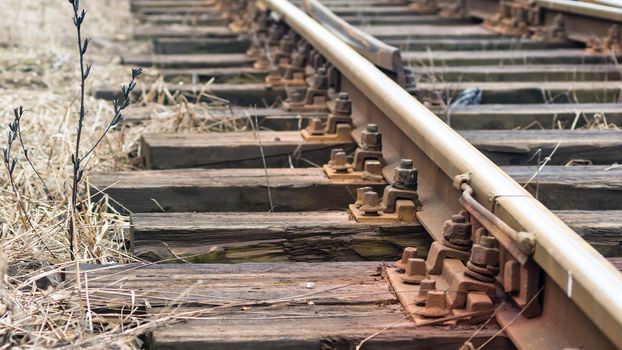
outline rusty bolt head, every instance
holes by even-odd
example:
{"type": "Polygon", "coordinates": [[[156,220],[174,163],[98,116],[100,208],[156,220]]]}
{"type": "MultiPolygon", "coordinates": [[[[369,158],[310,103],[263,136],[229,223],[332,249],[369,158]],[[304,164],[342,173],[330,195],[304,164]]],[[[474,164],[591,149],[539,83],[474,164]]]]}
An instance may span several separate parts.
{"type": "Polygon", "coordinates": [[[333,164],[331,165],[332,169],[338,172],[345,172],[348,170],[347,161],[347,156],[345,152],[336,152],[333,159],[333,164]]]}
{"type": "Polygon", "coordinates": [[[415,304],[420,306],[425,304],[427,293],[436,289],[436,283],[434,280],[425,278],[421,281],[417,296],[415,298],[415,304]]]}
{"type": "Polygon", "coordinates": [[[394,181],[393,185],[395,188],[416,191],[418,183],[417,180],[418,174],[418,170],[413,167],[413,161],[409,159],[402,159],[399,166],[395,168],[394,173],[394,181]]]}
{"type": "Polygon", "coordinates": [[[279,46],[279,50],[281,53],[288,54],[292,52],[294,48],[294,44],[290,38],[285,37],[280,41],[279,46]]]}
{"type": "Polygon", "coordinates": [[[352,102],[350,101],[349,96],[347,92],[340,92],[336,100],[335,106],[334,110],[336,114],[343,115],[348,115],[348,117],[351,113],[352,106],[352,102]]]}
{"type": "Polygon", "coordinates": [[[452,219],[445,222],[443,235],[445,244],[453,248],[460,249],[468,248],[472,244],[471,237],[471,224],[467,222],[467,220],[465,216],[461,214],[452,215],[452,219]]]}
{"type": "Polygon", "coordinates": [[[363,203],[359,209],[364,212],[364,215],[374,216],[378,215],[378,212],[382,210],[382,206],[380,204],[379,197],[378,193],[372,191],[368,191],[363,194],[363,203]]]}
{"type": "Polygon", "coordinates": [[[425,307],[415,312],[418,315],[426,317],[435,318],[443,317],[448,315],[450,311],[447,307],[447,303],[446,296],[444,291],[428,291],[426,298],[425,307]]]}
{"type": "Polygon", "coordinates": [[[372,187],[359,187],[361,188],[357,188],[357,199],[355,203],[355,206],[360,207],[363,203],[364,192],[365,193],[373,190],[372,187]]]}
{"type": "Polygon", "coordinates": [[[284,28],[280,25],[276,23],[275,23],[269,28],[268,37],[269,41],[274,43],[278,43],[284,33],[284,28]]]}
{"type": "Polygon", "coordinates": [[[295,39],[294,32],[291,31],[287,33],[280,39],[279,46],[279,50],[286,52],[292,52],[295,46],[295,39]]]}
{"type": "Polygon", "coordinates": [[[344,152],[344,149],[340,148],[333,148],[332,150],[331,148],[330,159],[329,163],[331,163],[333,160],[336,153],[340,152],[344,152]]]}
{"type": "Polygon", "coordinates": [[[425,260],[418,258],[409,258],[407,262],[404,275],[400,277],[403,282],[409,284],[418,284],[426,278],[426,267],[425,260]]]}
{"type": "Polygon", "coordinates": [[[382,147],[382,133],[378,132],[378,128],[376,124],[368,124],[366,130],[361,133],[361,147],[366,150],[380,151],[382,147]]]}
{"type": "Polygon", "coordinates": [[[305,40],[303,39],[298,41],[298,47],[297,51],[306,55],[308,55],[311,51],[311,45],[305,40]]]}
{"type": "Polygon", "coordinates": [[[325,67],[321,67],[316,70],[313,81],[313,85],[312,87],[319,90],[326,90],[328,87],[328,79],[325,67]]]}
{"type": "Polygon", "coordinates": [[[290,101],[295,103],[299,103],[304,101],[305,95],[303,91],[298,89],[293,91],[292,91],[290,95],[290,101]]]}
{"type": "Polygon", "coordinates": [[[480,245],[486,248],[495,248],[497,247],[497,243],[496,239],[492,236],[481,236],[479,243],[479,245],[480,245]]]}
{"type": "Polygon", "coordinates": [[[297,68],[303,68],[306,66],[307,60],[307,55],[304,53],[297,52],[292,55],[292,65],[297,68]]]}
{"type": "Polygon", "coordinates": [[[480,240],[479,244],[474,244],[471,251],[471,255],[469,261],[474,264],[478,266],[485,267],[495,267],[499,265],[499,251],[496,247],[496,239],[491,236],[482,236],[480,240]]]}
{"type": "Polygon", "coordinates": [[[405,247],[403,251],[401,259],[396,262],[395,265],[399,270],[405,271],[408,260],[412,258],[417,258],[418,256],[418,252],[416,247],[405,247]]]}
{"type": "Polygon", "coordinates": [[[315,135],[320,135],[324,133],[324,127],[322,121],[322,119],[318,118],[312,118],[309,123],[307,130],[310,134],[315,135]]]}
{"type": "Polygon", "coordinates": [[[266,31],[268,28],[269,20],[269,16],[266,12],[262,12],[256,22],[257,26],[257,31],[266,31]]]}
{"type": "Polygon", "coordinates": [[[380,161],[374,160],[369,160],[364,162],[364,172],[370,174],[368,175],[377,176],[382,176],[382,164],[380,161]]]}
{"type": "Polygon", "coordinates": [[[459,214],[455,214],[457,215],[452,215],[451,221],[454,223],[466,223],[466,219],[463,215],[459,214]]]}

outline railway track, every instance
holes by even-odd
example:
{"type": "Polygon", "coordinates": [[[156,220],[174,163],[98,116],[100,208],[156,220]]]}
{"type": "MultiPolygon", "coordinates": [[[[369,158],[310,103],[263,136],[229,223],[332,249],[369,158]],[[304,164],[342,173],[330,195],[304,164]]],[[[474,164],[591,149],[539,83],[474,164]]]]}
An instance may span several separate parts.
{"type": "MultiPolygon", "coordinates": [[[[89,284],[91,306],[115,314],[130,311],[146,318],[160,317],[178,322],[148,331],[149,348],[391,348],[503,348],[622,348],[622,280],[618,269],[622,252],[622,169],[614,164],[622,159],[622,110],[615,24],[621,22],[617,9],[551,0],[527,4],[477,0],[462,2],[419,2],[371,0],[332,0],[291,3],[279,0],[217,2],[209,0],[132,0],[135,40],[152,40],[153,52],[122,57],[125,64],[159,68],[165,105],[136,106],[124,121],[129,125],[194,106],[180,100],[209,106],[207,120],[217,132],[198,134],[145,134],[138,150],[146,170],[90,175],[91,191],[131,214],[131,245],[134,253],[152,264],[115,266],[84,265],[80,268],[89,284]]],[[[104,99],[113,93],[101,88],[94,93],[104,99]]]]}

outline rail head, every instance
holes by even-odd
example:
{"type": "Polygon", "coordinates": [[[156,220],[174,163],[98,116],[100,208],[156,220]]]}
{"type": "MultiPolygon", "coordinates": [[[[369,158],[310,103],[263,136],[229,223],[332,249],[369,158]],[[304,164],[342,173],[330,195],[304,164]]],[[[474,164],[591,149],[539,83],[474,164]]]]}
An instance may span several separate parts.
{"type": "Polygon", "coordinates": [[[306,13],[320,23],[340,39],[348,44],[360,54],[375,65],[391,75],[399,85],[406,86],[406,77],[400,50],[383,42],[351,25],[336,15],[321,3],[317,0],[304,0],[304,9],[306,13]]]}
{"type": "Polygon", "coordinates": [[[470,183],[479,201],[485,202],[487,198],[498,198],[496,213],[502,213],[514,229],[529,232],[536,236],[536,244],[533,259],[563,291],[616,346],[622,349],[622,275],[603,257],[565,224],[505,173],[418,101],[338,37],[286,0],[258,0],[276,13],[293,29],[301,35],[323,55],[380,110],[430,159],[442,170],[449,180],[464,174],[470,174],[470,183]]]}

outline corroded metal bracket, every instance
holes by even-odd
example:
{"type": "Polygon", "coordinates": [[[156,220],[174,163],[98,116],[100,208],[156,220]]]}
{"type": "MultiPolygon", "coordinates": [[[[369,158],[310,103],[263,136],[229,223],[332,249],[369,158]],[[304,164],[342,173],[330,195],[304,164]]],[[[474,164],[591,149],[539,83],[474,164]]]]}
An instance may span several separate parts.
{"type": "Polygon", "coordinates": [[[282,108],[287,111],[298,112],[324,112],[328,111],[327,103],[328,101],[328,77],[325,67],[317,68],[310,86],[304,91],[296,89],[288,93],[288,97],[282,104],[282,108]]]}
{"type": "Polygon", "coordinates": [[[305,140],[351,141],[352,123],[351,114],[352,108],[352,104],[347,93],[344,92],[339,94],[337,98],[332,103],[328,103],[328,107],[331,112],[326,120],[325,126],[320,118],[313,118],[310,122],[309,126],[301,131],[302,135],[305,140]]]}
{"type": "Polygon", "coordinates": [[[538,8],[533,2],[521,1],[509,1],[505,0],[499,2],[499,9],[496,15],[485,19],[483,23],[484,27],[500,34],[518,36],[526,36],[531,34],[531,27],[539,23],[538,13],[538,8]]]}
{"type": "Polygon", "coordinates": [[[386,274],[391,285],[400,302],[416,323],[421,324],[436,320],[443,324],[454,325],[458,323],[479,323],[486,320],[494,310],[494,302],[497,288],[493,283],[483,282],[472,278],[465,274],[467,270],[463,262],[457,259],[433,257],[442,264],[439,269],[432,271],[428,269],[430,258],[435,253],[431,251],[426,260],[418,258],[416,248],[409,247],[405,249],[402,258],[396,262],[394,268],[387,268],[386,274]]]}
{"type": "Polygon", "coordinates": [[[416,222],[416,210],[420,210],[421,206],[417,192],[417,170],[413,166],[412,160],[403,159],[397,168],[395,168],[393,183],[385,187],[381,201],[378,194],[369,188],[361,188],[357,190],[357,201],[349,206],[349,210],[351,214],[357,222],[367,223],[386,222],[416,222]]]}

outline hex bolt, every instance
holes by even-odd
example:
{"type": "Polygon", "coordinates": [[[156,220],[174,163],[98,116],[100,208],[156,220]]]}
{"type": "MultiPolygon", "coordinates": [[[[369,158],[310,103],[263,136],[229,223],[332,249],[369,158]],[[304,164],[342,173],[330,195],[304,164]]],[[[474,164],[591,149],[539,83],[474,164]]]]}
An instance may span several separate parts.
{"type": "Polygon", "coordinates": [[[328,86],[328,79],[326,71],[327,70],[323,67],[319,68],[318,68],[314,76],[312,87],[318,90],[327,90],[328,86]]]}
{"type": "Polygon", "coordinates": [[[425,260],[418,258],[409,258],[406,265],[405,273],[400,277],[403,282],[409,284],[418,284],[426,278],[426,267],[425,260]]]}
{"type": "Polygon", "coordinates": [[[430,279],[425,279],[421,280],[417,296],[415,298],[415,304],[419,306],[421,306],[425,305],[428,292],[433,291],[436,289],[436,281],[430,279]]]}
{"type": "Polygon", "coordinates": [[[369,160],[364,163],[364,172],[368,173],[371,175],[378,176],[382,177],[382,164],[380,161],[374,160],[369,160]]]}
{"type": "Polygon", "coordinates": [[[482,236],[480,239],[479,244],[484,247],[487,248],[495,248],[497,247],[497,243],[496,239],[492,236],[482,236]]]}
{"type": "Polygon", "coordinates": [[[267,69],[270,62],[269,62],[267,54],[265,49],[260,49],[255,65],[259,68],[257,69],[267,69]]]}
{"type": "Polygon", "coordinates": [[[303,68],[306,66],[307,60],[307,54],[304,47],[299,47],[297,51],[296,52],[292,54],[292,66],[296,67],[297,68],[303,68]]]}
{"type": "Polygon", "coordinates": [[[401,159],[399,166],[395,168],[394,173],[394,180],[393,187],[400,189],[416,191],[418,184],[418,171],[413,165],[413,161],[410,159],[401,159]]]}
{"type": "Polygon", "coordinates": [[[332,164],[333,161],[335,156],[338,152],[344,152],[344,149],[340,148],[334,148],[332,149],[331,150],[330,159],[329,164],[332,164]]]}
{"type": "Polygon", "coordinates": [[[426,296],[425,307],[421,309],[416,311],[415,314],[425,317],[434,318],[438,318],[446,316],[451,312],[447,307],[447,303],[446,296],[444,291],[438,291],[428,291],[426,296]]]}
{"type": "Polygon", "coordinates": [[[372,191],[368,191],[363,194],[363,203],[359,209],[359,210],[363,211],[365,216],[377,216],[382,209],[380,202],[378,193],[372,191]]]}
{"type": "Polygon", "coordinates": [[[487,282],[494,281],[493,276],[499,273],[500,270],[499,265],[499,250],[497,247],[497,243],[495,238],[491,236],[482,236],[477,244],[474,244],[472,248],[470,257],[466,265],[467,269],[465,273],[479,280],[487,282]]]}
{"type": "Polygon", "coordinates": [[[322,119],[318,118],[312,118],[309,123],[307,129],[311,135],[322,135],[324,132],[324,127],[322,121],[322,119]]]}
{"type": "Polygon", "coordinates": [[[351,114],[352,104],[351,100],[349,98],[349,94],[346,92],[340,92],[336,100],[335,106],[334,110],[335,114],[343,115],[347,115],[348,116],[351,114]]]}
{"type": "Polygon", "coordinates": [[[363,201],[364,193],[368,192],[373,190],[372,187],[359,187],[361,188],[357,188],[357,199],[354,205],[358,208],[363,204],[363,201]]]}
{"type": "Polygon", "coordinates": [[[275,23],[270,27],[269,31],[268,36],[269,41],[273,43],[278,43],[283,36],[284,36],[286,29],[282,26],[277,23],[275,23]]]}
{"type": "Polygon", "coordinates": [[[304,95],[303,91],[299,90],[295,90],[291,92],[290,97],[290,101],[293,102],[303,102],[304,100],[305,95],[304,95]]]}
{"type": "Polygon", "coordinates": [[[498,257],[499,259],[496,239],[491,236],[482,236],[478,244],[474,244],[472,250],[470,260],[473,263],[479,266],[497,266],[499,262],[498,257]]]}
{"type": "Polygon", "coordinates": [[[332,169],[338,172],[347,172],[348,168],[347,163],[347,157],[345,152],[336,152],[333,159],[333,164],[331,165],[332,169]]]}
{"type": "Polygon", "coordinates": [[[361,134],[361,147],[366,150],[380,151],[382,147],[382,134],[378,130],[378,126],[375,124],[368,124],[366,129],[361,134]]]}
{"type": "Polygon", "coordinates": [[[443,243],[451,248],[462,250],[468,250],[472,243],[471,238],[471,224],[467,222],[466,216],[461,213],[452,216],[451,220],[445,222],[443,235],[444,241],[443,243]]]}
{"type": "Polygon", "coordinates": [[[279,46],[280,51],[283,53],[290,53],[293,51],[295,44],[293,32],[289,32],[288,34],[283,37],[280,41],[279,46]]]}
{"type": "Polygon", "coordinates": [[[408,262],[409,259],[418,257],[418,252],[416,247],[405,247],[403,251],[401,259],[395,262],[395,266],[400,270],[404,271],[408,262]]]}

